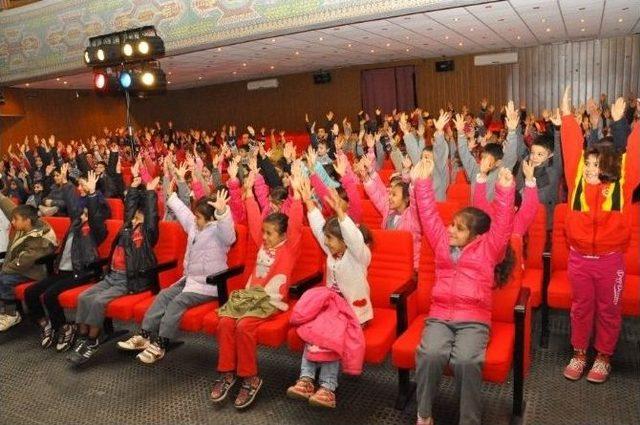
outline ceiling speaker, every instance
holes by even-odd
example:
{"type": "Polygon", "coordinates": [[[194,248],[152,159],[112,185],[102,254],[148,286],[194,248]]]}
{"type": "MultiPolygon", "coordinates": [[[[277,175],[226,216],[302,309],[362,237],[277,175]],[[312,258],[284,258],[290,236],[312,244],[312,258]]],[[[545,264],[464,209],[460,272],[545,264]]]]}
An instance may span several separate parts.
{"type": "Polygon", "coordinates": [[[313,74],[313,79],[315,84],[325,84],[331,82],[331,74],[327,71],[318,71],[313,74]]]}
{"type": "Polygon", "coordinates": [[[438,72],[446,72],[453,71],[454,69],[454,61],[452,60],[445,60],[441,61],[436,61],[435,64],[435,71],[438,72]]]}

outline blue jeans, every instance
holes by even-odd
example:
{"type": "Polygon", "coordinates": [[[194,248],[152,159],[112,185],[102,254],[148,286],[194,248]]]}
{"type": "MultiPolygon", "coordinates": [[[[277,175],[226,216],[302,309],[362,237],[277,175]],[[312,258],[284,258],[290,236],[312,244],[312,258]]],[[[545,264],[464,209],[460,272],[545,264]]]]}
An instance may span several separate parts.
{"type": "Polygon", "coordinates": [[[3,304],[15,302],[15,286],[23,282],[29,281],[30,279],[21,275],[17,274],[0,272],[0,300],[3,304]]]}
{"type": "Polygon", "coordinates": [[[327,389],[335,392],[338,385],[338,377],[340,370],[340,361],[324,362],[314,362],[310,361],[306,358],[307,348],[305,344],[301,365],[301,371],[300,378],[306,377],[315,381],[316,373],[318,369],[320,370],[318,384],[327,389]]]}

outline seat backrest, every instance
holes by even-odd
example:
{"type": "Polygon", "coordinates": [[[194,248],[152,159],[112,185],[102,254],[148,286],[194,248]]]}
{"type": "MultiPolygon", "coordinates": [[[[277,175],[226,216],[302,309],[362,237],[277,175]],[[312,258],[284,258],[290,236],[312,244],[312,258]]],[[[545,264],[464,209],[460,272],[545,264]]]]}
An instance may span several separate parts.
{"type": "Polygon", "coordinates": [[[466,174],[463,169],[459,169],[461,170],[458,170],[455,176],[454,184],[469,184],[468,180],[467,179],[466,174]]]}
{"type": "Polygon", "coordinates": [[[242,264],[245,264],[245,271],[239,275],[231,278],[227,281],[228,292],[231,292],[231,290],[243,288],[246,284],[246,280],[243,280],[244,275],[248,266],[246,263],[249,239],[248,234],[248,229],[246,225],[238,224],[235,225],[236,235],[236,241],[231,247],[228,253],[227,260],[229,267],[231,267],[242,264]]]}
{"type": "Polygon", "coordinates": [[[455,214],[462,208],[460,203],[455,200],[447,200],[446,202],[436,203],[436,207],[446,227],[451,223],[455,214]]]}
{"type": "Polygon", "coordinates": [[[554,218],[552,234],[551,261],[551,267],[552,271],[562,270],[566,270],[569,253],[569,249],[565,233],[565,217],[568,211],[568,205],[566,204],[557,204],[554,211],[554,218]]]}
{"type": "Polygon", "coordinates": [[[543,204],[539,204],[537,212],[535,217],[527,232],[526,254],[524,257],[525,267],[528,268],[542,269],[542,255],[544,251],[547,236],[546,219],[546,209],[543,204]]]}
{"type": "Polygon", "coordinates": [[[58,245],[61,245],[65,236],[69,229],[71,222],[70,217],[43,217],[42,219],[48,223],[52,228],[56,236],[57,242],[58,240],[58,245]]]}
{"type": "Polygon", "coordinates": [[[175,268],[160,273],[160,287],[165,288],[173,284],[182,276],[183,270],[183,262],[186,249],[187,239],[186,234],[178,222],[172,221],[159,221],[159,236],[158,241],[154,249],[158,263],[162,263],[167,261],[176,260],[177,264],[175,268]]]}
{"type": "Polygon", "coordinates": [[[109,219],[104,221],[107,229],[107,234],[105,238],[102,243],[98,247],[98,254],[100,258],[107,258],[110,254],[113,242],[121,228],[123,224],[123,220],[109,219]]]}
{"type": "Polygon", "coordinates": [[[447,191],[447,199],[452,201],[456,201],[460,204],[465,205],[469,205],[471,198],[471,185],[467,183],[455,183],[450,185],[447,191]]]}
{"type": "Polygon", "coordinates": [[[322,272],[326,257],[325,256],[321,248],[310,227],[303,227],[300,249],[300,255],[293,270],[292,279],[292,283],[318,272],[322,272]]]}
{"type": "Polygon", "coordinates": [[[378,211],[375,207],[372,201],[368,199],[362,199],[362,223],[366,225],[370,229],[382,229],[382,217],[378,211]]]}
{"type": "Polygon", "coordinates": [[[372,253],[372,259],[368,271],[368,280],[371,291],[371,299],[373,307],[390,307],[390,296],[397,287],[410,279],[413,273],[413,241],[412,236],[408,231],[372,230],[373,243],[371,247],[372,253]]]}
{"type": "Polygon", "coordinates": [[[107,198],[106,200],[110,208],[111,214],[111,219],[124,220],[124,204],[122,200],[118,198],[107,198]]]}
{"type": "Polygon", "coordinates": [[[394,168],[393,167],[391,168],[383,168],[378,171],[380,178],[385,186],[388,186],[391,178],[391,175],[395,173],[396,172],[394,168]]]}
{"type": "Polygon", "coordinates": [[[636,275],[640,275],[640,254],[639,256],[640,248],[640,219],[639,221],[640,213],[640,204],[634,204],[630,206],[631,210],[631,238],[629,246],[625,256],[626,272],[627,274],[636,275]]]}

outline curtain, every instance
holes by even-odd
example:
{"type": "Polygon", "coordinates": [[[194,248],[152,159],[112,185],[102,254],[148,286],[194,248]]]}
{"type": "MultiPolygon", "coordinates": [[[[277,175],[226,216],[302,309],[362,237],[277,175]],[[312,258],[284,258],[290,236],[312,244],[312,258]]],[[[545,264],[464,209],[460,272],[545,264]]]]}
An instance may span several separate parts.
{"type": "Polygon", "coordinates": [[[364,70],[361,75],[361,82],[362,104],[363,110],[373,117],[377,107],[384,113],[391,113],[392,109],[407,110],[412,110],[416,107],[415,84],[415,71],[414,66],[406,66],[402,67],[395,67],[376,69],[364,70]]]}

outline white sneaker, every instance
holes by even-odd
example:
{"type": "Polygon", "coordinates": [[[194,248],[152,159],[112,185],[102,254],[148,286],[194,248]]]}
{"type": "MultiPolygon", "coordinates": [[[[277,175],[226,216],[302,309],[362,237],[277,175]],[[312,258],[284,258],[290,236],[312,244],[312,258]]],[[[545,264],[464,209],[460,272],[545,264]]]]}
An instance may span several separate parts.
{"type": "Polygon", "coordinates": [[[150,345],[150,340],[138,334],[137,334],[125,341],[120,341],[117,343],[118,347],[124,350],[133,351],[138,351],[147,349],[150,345]]]}
{"type": "Polygon", "coordinates": [[[9,315],[0,315],[0,331],[3,332],[16,325],[20,323],[22,319],[20,313],[18,312],[17,311],[15,316],[9,315]]]}
{"type": "Polygon", "coordinates": [[[165,349],[161,348],[156,344],[152,343],[142,352],[137,355],[138,360],[146,364],[152,364],[159,360],[163,358],[165,354],[165,349]]]}

